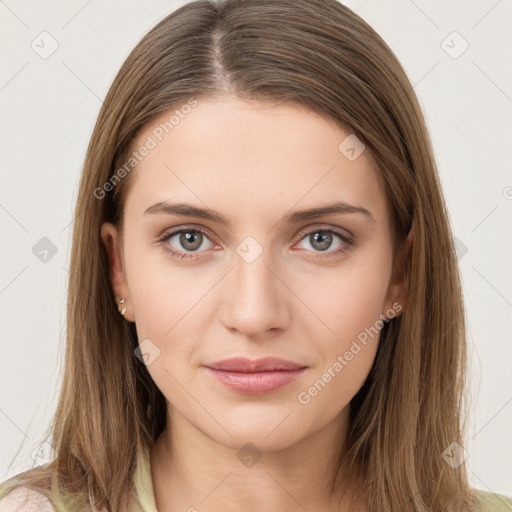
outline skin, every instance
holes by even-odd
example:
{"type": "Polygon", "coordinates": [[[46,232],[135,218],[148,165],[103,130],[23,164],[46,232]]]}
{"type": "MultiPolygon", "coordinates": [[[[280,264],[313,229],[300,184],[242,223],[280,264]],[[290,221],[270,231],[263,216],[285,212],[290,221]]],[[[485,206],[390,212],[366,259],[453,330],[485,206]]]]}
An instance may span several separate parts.
{"type": "MultiPolygon", "coordinates": [[[[298,402],[298,394],[308,389],[349,348],[358,335],[392,309],[394,302],[406,307],[404,277],[392,263],[392,225],[387,203],[368,150],[351,162],[337,147],[350,134],[334,122],[297,104],[244,101],[228,95],[200,101],[137,166],[125,201],[123,238],[113,224],[105,223],[100,232],[110,256],[112,285],[117,297],[126,297],[126,320],[135,322],[139,340],[149,339],[161,351],[147,369],[168,402],[168,427],[151,449],[151,467],[156,504],[160,512],[179,510],[223,511],[260,510],[268,511],[339,510],[328,490],[347,431],[351,400],[366,380],[377,350],[378,336],[374,336],[308,404],[298,402]],[[239,356],[254,359],[271,355],[309,366],[296,381],[270,393],[256,396],[233,392],[209,375],[202,364],[239,356]],[[143,214],[147,208],[160,201],[185,202],[219,211],[232,223],[230,227],[208,220],[163,214],[143,214]],[[339,200],[369,209],[374,221],[359,213],[327,215],[291,226],[282,222],[285,213],[324,205],[339,200]],[[180,242],[180,234],[158,243],[165,230],[182,227],[204,229],[207,234],[198,250],[180,242]],[[338,228],[353,235],[354,243],[346,252],[334,253],[347,244],[335,235],[325,251],[312,235],[327,228],[338,228]],[[250,264],[235,251],[247,236],[253,237],[264,251],[250,264]],[[238,451],[250,441],[262,456],[251,468],[241,462],[238,451]],[[177,258],[165,251],[165,245],[186,253],[199,254],[199,258],[177,258]]],[[[139,148],[158,125],[170,118],[168,111],[144,127],[132,147],[139,148]]],[[[412,232],[400,249],[409,250],[412,232]]]]}

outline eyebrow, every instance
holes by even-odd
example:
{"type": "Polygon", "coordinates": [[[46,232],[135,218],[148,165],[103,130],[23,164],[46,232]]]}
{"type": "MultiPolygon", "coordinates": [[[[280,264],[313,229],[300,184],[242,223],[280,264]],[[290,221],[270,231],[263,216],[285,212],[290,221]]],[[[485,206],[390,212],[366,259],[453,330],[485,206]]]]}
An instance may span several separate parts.
{"type": "MultiPolygon", "coordinates": [[[[375,222],[373,215],[369,210],[363,207],[350,204],[343,201],[337,201],[327,205],[293,212],[286,214],[283,219],[283,223],[294,224],[328,215],[343,214],[361,214],[373,222],[375,222]]],[[[149,214],[162,214],[175,215],[200,218],[231,227],[230,221],[220,213],[214,210],[207,208],[202,208],[186,203],[157,202],[145,210],[144,215],[149,214]]]]}

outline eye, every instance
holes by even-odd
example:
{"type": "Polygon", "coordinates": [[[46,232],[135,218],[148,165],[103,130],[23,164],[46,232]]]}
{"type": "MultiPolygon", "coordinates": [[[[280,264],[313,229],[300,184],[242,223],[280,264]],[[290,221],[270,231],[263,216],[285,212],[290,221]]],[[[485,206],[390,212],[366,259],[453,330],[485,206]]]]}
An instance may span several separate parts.
{"type": "Polygon", "coordinates": [[[172,255],[181,259],[186,258],[198,258],[200,254],[194,254],[201,249],[205,249],[204,244],[205,240],[209,240],[207,234],[203,231],[197,228],[180,228],[182,229],[164,233],[158,241],[163,243],[164,249],[172,255]],[[174,238],[174,245],[170,244],[174,238]],[[176,245],[178,246],[176,250],[176,245]]]}
{"type": "Polygon", "coordinates": [[[340,230],[332,228],[326,228],[324,229],[317,229],[309,231],[302,237],[301,242],[305,241],[308,243],[312,250],[321,254],[315,254],[315,257],[324,257],[322,253],[328,253],[324,256],[328,257],[346,252],[353,246],[353,239],[340,230]],[[337,239],[339,241],[333,250],[327,251],[337,239]]]}
{"type": "MultiPolygon", "coordinates": [[[[158,242],[162,243],[165,250],[175,257],[180,259],[193,258],[199,258],[203,251],[214,246],[213,242],[209,248],[205,242],[209,238],[206,232],[198,228],[179,228],[181,229],[166,232],[159,238],[158,242]]],[[[348,251],[353,245],[353,239],[343,231],[338,229],[332,228],[319,229],[317,228],[302,235],[301,242],[305,241],[309,244],[310,248],[305,248],[316,253],[313,257],[331,257],[348,251]],[[339,240],[334,250],[328,250],[336,240],[339,240]]]]}

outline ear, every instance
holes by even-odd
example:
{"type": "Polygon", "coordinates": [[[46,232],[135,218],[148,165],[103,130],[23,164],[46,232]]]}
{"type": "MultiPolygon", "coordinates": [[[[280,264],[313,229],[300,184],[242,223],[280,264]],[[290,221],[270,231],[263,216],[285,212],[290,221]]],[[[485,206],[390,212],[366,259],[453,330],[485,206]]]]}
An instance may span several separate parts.
{"type": "Polygon", "coordinates": [[[118,230],[114,224],[108,222],[104,222],[101,227],[101,237],[108,253],[109,261],[109,271],[110,279],[116,302],[117,304],[123,297],[126,301],[118,308],[120,312],[122,307],[126,307],[126,311],[123,318],[133,323],[133,307],[130,299],[129,290],[125,273],[119,234],[118,230]]]}
{"type": "Polygon", "coordinates": [[[407,263],[413,240],[413,229],[412,226],[407,236],[403,241],[397,252],[396,258],[394,262],[386,296],[385,308],[384,315],[391,319],[398,316],[403,313],[407,303],[406,276],[407,263]],[[391,310],[395,312],[394,316],[390,315],[391,310]]]}

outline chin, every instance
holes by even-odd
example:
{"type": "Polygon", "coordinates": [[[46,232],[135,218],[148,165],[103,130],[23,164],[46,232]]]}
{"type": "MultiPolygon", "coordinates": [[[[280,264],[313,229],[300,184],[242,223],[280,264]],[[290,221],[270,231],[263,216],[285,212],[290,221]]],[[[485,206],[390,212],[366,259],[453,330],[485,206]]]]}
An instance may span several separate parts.
{"type": "Polygon", "coordinates": [[[276,413],[270,415],[269,411],[249,414],[232,416],[222,415],[222,427],[215,422],[213,426],[210,422],[206,434],[212,439],[227,447],[238,450],[250,442],[262,451],[275,451],[285,449],[297,442],[307,435],[303,421],[298,423],[297,418],[292,419],[291,408],[282,408],[276,413]]]}
{"type": "Polygon", "coordinates": [[[292,434],[289,430],[285,429],[278,434],[276,432],[269,435],[257,429],[242,428],[234,431],[233,426],[231,431],[232,437],[226,434],[220,437],[212,437],[216,442],[236,451],[238,457],[244,454],[238,452],[255,452],[256,457],[258,452],[275,452],[286,449],[293,445],[301,439],[300,433],[296,431],[292,434]]]}

